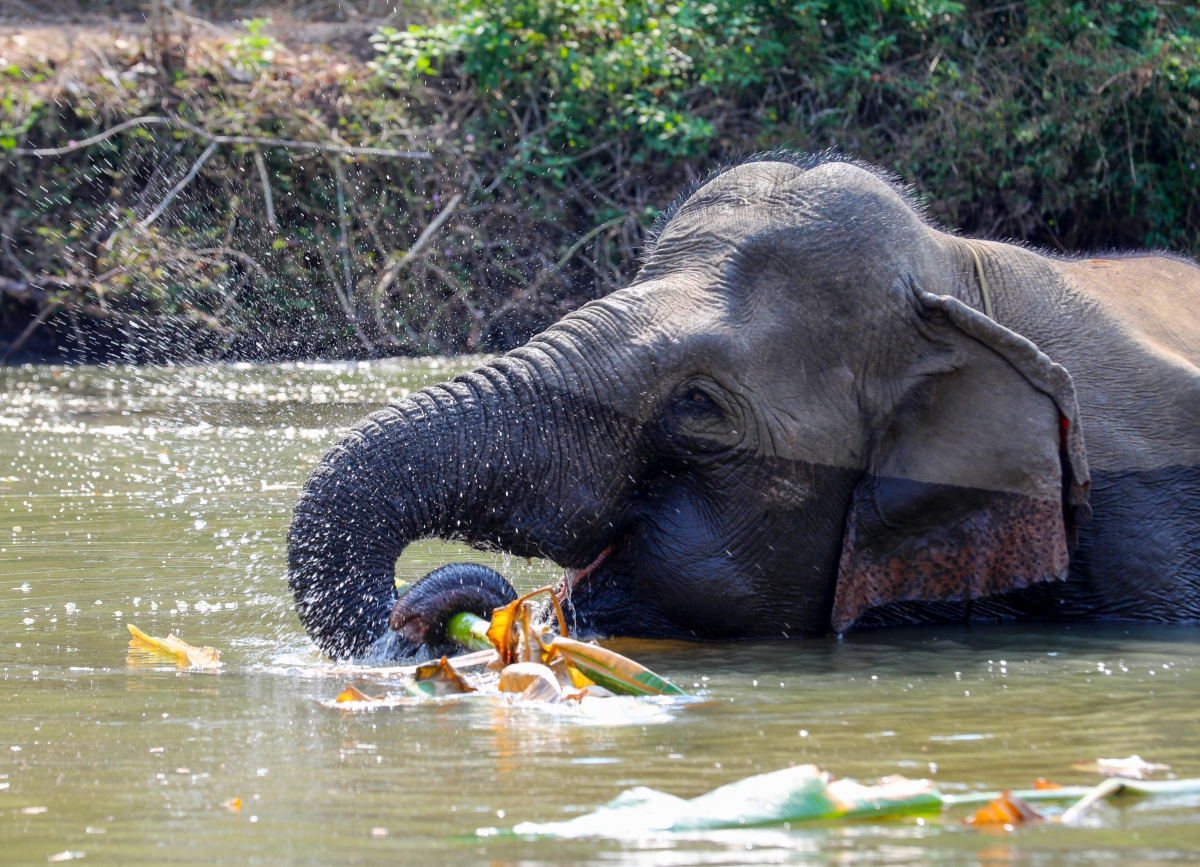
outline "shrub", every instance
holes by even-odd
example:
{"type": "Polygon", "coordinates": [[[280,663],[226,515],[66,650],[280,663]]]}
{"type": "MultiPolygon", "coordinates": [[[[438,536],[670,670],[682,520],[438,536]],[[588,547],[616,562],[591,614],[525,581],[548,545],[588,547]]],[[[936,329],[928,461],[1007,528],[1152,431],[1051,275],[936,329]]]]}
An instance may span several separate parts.
{"type": "Polygon", "coordinates": [[[1200,254],[1200,12],[1195,5],[1153,0],[1079,0],[1073,3],[963,0],[454,0],[441,18],[402,30],[378,28],[371,70],[353,56],[312,49],[294,53],[255,18],[227,36],[192,38],[184,64],[168,77],[154,71],[161,53],[142,37],[99,64],[89,51],[60,66],[42,63],[0,70],[0,148],[56,145],[85,138],[131,116],[168,111],[216,133],[428,150],[432,160],[356,159],[280,146],[223,145],[153,226],[137,227],[204,152],[204,141],[167,127],[143,127],[50,161],[10,157],[0,165],[0,289],[6,293],[0,329],[14,336],[30,321],[28,282],[49,328],[66,340],[100,314],[126,358],[145,358],[149,330],[160,326],[185,336],[156,344],[183,357],[267,357],[509,349],[578,305],[625,285],[635,272],[645,230],[677,193],[721,162],[755,150],[833,148],[895,170],[945,225],[977,236],[1015,239],[1058,251],[1147,246],[1200,254]],[[265,216],[267,188],[274,190],[274,223],[265,216]]]}
{"type": "Polygon", "coordinates": [[[968,232],[1026,240],[1060,250],[1109,245],[1199,249],[1197,184],[1200,15],[1194,5],[1159,2],[990,3],[941,0],[670,0],[457,0],[444,22],[400,30],[379,29],[377,71],[402,87],[433,79],[459,78],[482,108],[465,125],[484,147],[507,151],[526,171],[565,185],[575,172],[606,191],[630,186],[624,172],[641,173],[643,187],[669,187],[673,169],[686,162],[688,175],[744,150],[789,146],[812,151],[833,147],[890,167],[915,184],[939,218],[968,232]]]}

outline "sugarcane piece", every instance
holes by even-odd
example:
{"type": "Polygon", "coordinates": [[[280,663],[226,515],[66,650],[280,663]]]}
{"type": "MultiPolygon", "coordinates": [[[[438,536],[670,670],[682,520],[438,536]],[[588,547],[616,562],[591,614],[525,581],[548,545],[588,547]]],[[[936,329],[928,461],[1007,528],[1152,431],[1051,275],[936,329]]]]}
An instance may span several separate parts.
{"type": "Polygon", "coordinates": [[[489,650],[493,650],[494,646],[487,636],[488,630],[491,625],[490,621],[483,619],[470,612],[462,612],[455,615],[449,620],[446,631],[447,638],[469,651],[475,652],[489,650]]]}
{"type": "Polygon", "coordinates": [[[564,613],[552,587],[543,587],[522,596],[508,605],[494,609],[490,624],[470,612],[455,614],[447,625],[447,636],[465,648],[473,650],[495,648],[499,657],[495,667],[502,670],[519,663],[534,663],[551,666],[560,688],[572,687],[579,690],[596,684],[617,695],[653,696],[686,694],[682,689],[628,658],[596,645],[583,643],[569,637],[564,613]],[[535,623],[535,611],[529,599],[541,593],[549,593],[559,622],[560,634],[555,636],[550,628],[535,623]]]}

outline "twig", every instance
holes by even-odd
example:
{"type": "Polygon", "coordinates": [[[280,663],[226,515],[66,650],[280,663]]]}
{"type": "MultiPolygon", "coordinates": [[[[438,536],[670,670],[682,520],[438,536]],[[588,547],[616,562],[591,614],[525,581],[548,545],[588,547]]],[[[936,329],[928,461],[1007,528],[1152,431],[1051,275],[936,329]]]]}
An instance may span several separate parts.
{"type": "Polygon", "coordinates": [[[144,230],[154,223],[174,199],[196,175],[204,164],[211,156],[217,147],[217,142],[212,142],[195,162],[184,178],[169,191],[155,210],[138,224],[139,228],[144,230]]]}
{"type": "MultiPolygon", "coordinates": [[[[329,282],[340,306],[360,343],[371,353],[375,352],[374,346],[361,327],[350,299],[347,298],[329,260],[324,243],[317,243],[316,247],[329,282]]],[[[323,236],[326,231],[324,227],[320,225],[319,230],[323,236]]]]}
{"type": "Polygon", "coordinates": [[[407,151],[370,147],[359,147],[326,144],[309,141],[290,140],[253,136],[214,135],[182,119],[159,116],[144,116],[129,120],[89,138],[57,148],[14,148],[10,153],[25,156],[45,157],[60,156],[105,140],[134,126],[157,125],[166,125],[185,130],[214,144],[245,144],[313,150],[347,154],[385,156],[422,160],[432,159],[432,154],[425,151],[407,151]]]}
{"type": "Polygon", "coordinates": [[[28,283],[32,279],[30,273],[15,255],[11,246],[12,235],[15,230],[16,217],[14,213],[10,213],[6,219],[0,238],[0,246],[2,246],[4,256],[8,261],[24,278],[28,283]]]}
{"type": "Polygon", "coordinates": [[[133,208],[135,214],[142,210],[153,187],[166,168],[174,159],[186,144],[186,140],[180,140],[172,147],[157,165],[142,190],[133,208]]]}
{"type": "Polygon", "coordinates": [[[273,233],[277,233],[278,229],[274,209],[272,192],[265,163],[260,149],[256,147],[253,152],[254,159],[260,176],[266,211],[268,226],[273,233]]]}
{"type": "Polygon", "coordinates": [[[256,271],[263,280],[271,280],[270,276],[263,266],[256,261],[253,257],[241,251],[225,246],[221,247],[208,249],[200,249],[193,251],[198,255],[202,255],[217,252],[236,259],[248,265],[256,271]]]}
{"type": "Polygon", "coordinates": [[[335,160],[334,165],[337,193],[340,237],[339,241],[341,250],[347,303],[347,314],[350,318],[359,339],[372,357],[376,356],[376,349],[373,343],[362,330],[359,324],[354,299],[354,283],[351,268],[349,244],[349,228],[345,202],[345,181],[341,164],[335,160]]]}
{"type": "Polygon", "coordinates": [[[383,333],[391,334],[386,324],[386,316],[383,306],[383,301],[387,291],[399,273],[415,256],[419,254],[453,213],[464,198],[465,193],[456,193],[439,214],[427,226],[410,249],[399,256],[392,259],[378,283],[374,293],[373,304],[376,320],[383,333]]]}
{"type": "Polygon", "coordinates": [[[57,300],[49,300],[34,319],[8,348],[0,359],[0,364],[6,363],[13,354],[20,350],[41,325],[45,323],[63,303],[57,300]]]}
{"type": "Polygon", "coordinates": [[[628,219],[628,215],[624,214],[609,220],[594,228],[577,240],[553,266],[547,269],[533,282],[513,296],[496,310],[490,318],[494,321],[534,294],[555,274],[587,243],[601,232],[628,219]]]}

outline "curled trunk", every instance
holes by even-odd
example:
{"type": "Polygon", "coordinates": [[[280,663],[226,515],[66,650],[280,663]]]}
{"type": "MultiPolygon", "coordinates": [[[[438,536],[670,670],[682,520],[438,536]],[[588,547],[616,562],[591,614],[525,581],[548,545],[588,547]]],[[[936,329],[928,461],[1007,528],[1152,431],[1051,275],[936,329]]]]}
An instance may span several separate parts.
{"type": "MultiPolygon", "coordinates": [[[[510,379],[496,367],[487,367],[447,384],[426,389],[363,420],[332,449],[309,478],[297,502],[289,534],[288,579],[302,625],[321,649],[334,658],[361,657],[388,634],[388,619],[397,598],[394,580],[394,563],[409,542],[427,537],[500,543],[513,532],[502,529],[511,524],[515,488],[531,488],[510,456],[522,453],[522,413],[511,413],[515,400],[510,379]]],[[[537,541],[508,539],[508,548],[538,548],[537,541]]]]}

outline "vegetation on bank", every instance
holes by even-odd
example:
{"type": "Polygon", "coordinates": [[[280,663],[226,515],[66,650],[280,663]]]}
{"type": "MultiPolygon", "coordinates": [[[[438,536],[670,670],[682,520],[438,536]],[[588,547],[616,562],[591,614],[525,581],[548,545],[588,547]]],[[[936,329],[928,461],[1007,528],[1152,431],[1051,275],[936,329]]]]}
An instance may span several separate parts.
{"type": "Polygon", "coordinates": [[[61,61],[12,63],[3,73],[0,111],[3,332],[10,345],[26,331],[60,343],[71,358],[109,356],[146,359],[354,356],[506,349],[570,310],[630,280],[645,233],[676,193],[723,161],[763,149],[839,150],[891,169],[914,186],[936,220],[976,236],[1016,239],[1056,251],[1142,246],[1200,253],[1200,12],[1193,3],[899,0],[458,0],[439,16],[410,24],[403,9],[369,28],[370,40],[336,49],[289,44],[286,30],[260,19],[220,29],[193,18],[163,17],[61,61]],[[82,140],[132,117],[166,118],[50,158],[17,153],[82,140]],[[347,146],[421,153],[419,159],[346,151],[347,146]]]}

